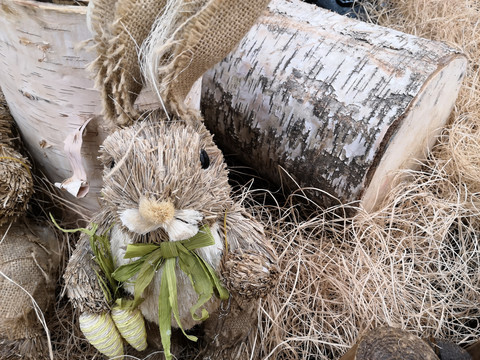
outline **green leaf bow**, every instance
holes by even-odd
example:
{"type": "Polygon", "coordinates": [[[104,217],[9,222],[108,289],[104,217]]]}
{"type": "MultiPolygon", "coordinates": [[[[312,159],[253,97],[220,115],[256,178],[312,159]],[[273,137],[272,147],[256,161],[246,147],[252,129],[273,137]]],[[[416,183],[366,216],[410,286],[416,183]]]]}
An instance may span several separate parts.
{"type": "Polygon", "coordinates": [[[196,313],[214,294],[222,300],[228,299],[229,295],[227,290],[221,285],[218,277],[214,270],[193,250],[216,244],[208,225],[204,225],[195,236],[183,241],[163,242],[159,245],[153,244],[128,244],[124,259],[140,258],[116,269],[112,276],[119,282],[125,282],[137,275],[134,285],[134,301],[126,302],[124,306],[134,308],[138,306],[143,300],[142,295],[145,289],[152,281],[156,271],[163,266],[158,304],[159,326],[164,351],[167,360],[172,358],[170,351],[171,319],[172,310],[175,319],[182,332],[189,340],[197,341],[197,337],[186,334],[181,324],[178,309],[176,274],[175,270],[177,259],[179,267],[189,278],[196,292],[199,296],[197,303],[190,308],[191,317],[196,321],[204,321],[209,315],[205,308],[201,309],[201,316],[196,313]]]}

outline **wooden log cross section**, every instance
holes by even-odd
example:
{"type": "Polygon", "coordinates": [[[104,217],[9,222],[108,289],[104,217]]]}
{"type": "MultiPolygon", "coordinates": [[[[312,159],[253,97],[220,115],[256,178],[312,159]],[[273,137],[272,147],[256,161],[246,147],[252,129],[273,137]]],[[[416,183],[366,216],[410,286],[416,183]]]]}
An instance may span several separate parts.
{"type": "MultiPolygon", "coordinates": [[[[415,167],[415,160],[424,156],[425,151],[435,143],[435,136],[446,122],[456,99],[466,68],[466,58],[445,45],[377,26],[350,19],[299,1],[273,0],[266,15],[254,26],[235,51],[204,76],[202,106],[206,123],[218,135],[214,138],[227,153],[235,153],[245,162],[273,181],[280,182],[279,166],[283,167],[300,186],[319,188],[326,191],[343,202],[360,201],[365,210],[374,210],[391,188],[396,169],[415,167]]],[[[322,205],[332,205],[332,198],[314,190],[308,194],[322,205]]]]}
{"type": "MultiPolygon", "coordinates": [[[[466,65],[465,57],[444,45],[384,28],[352,20],[295,0],[273,0],[268,11],[243,40],[237,49],[204,77],[202,103],[206,122],[217,135],[215,139],[226,152],[239,150],[243,160],[259,170],[264,175],[278,181],[278,166],[284,167],[301,186],[313,186],[327,191],[344,202],[360,200],[366,209],[372,210],[391,186],[393,172],[403,166],[411,167],[414,159],[434,142],[437,131],[445,124],[458,92],[466,65]]],[[[101,185],[101,168],[96,158],[99,146],[106,135],[99,112],[101,108],[100,97],[85,66],[95,58],[95,54],[78,45],[90,37],[86,24],[86,7],[57,5],[27,0],[0,0],[0,61],[4,69],[0,73],[0,86],[32,157],[52,182],[60,182],[72,174],[64,149],[64,139],[82,126],[86,120],[93,117],[87,127],[82,151],[91,191],[84,199],[76,199],[66,193],[62,194],[66,200],[82,205],[86,214],[97,209],[101,185]]],[[[327,205],[324,197],[314,193],[314,200],[327,205]]],[[[155,105],[145,97],[143,103],[147,109],[155,105]]]]}

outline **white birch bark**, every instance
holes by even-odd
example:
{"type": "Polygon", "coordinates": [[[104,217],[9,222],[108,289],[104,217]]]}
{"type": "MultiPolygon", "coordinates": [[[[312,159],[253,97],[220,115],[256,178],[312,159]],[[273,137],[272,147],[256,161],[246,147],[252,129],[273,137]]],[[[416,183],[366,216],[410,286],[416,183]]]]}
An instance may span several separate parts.
{"type": "MultiPolygon", "coordinates": [[[[390,189],[395,171],[402,167],[413,167],[415,158],[422,157],[425,150],[433,145],[437,133],[447,120],[457,96],[466,66],[466,58],[443,44],[408,35],[389,29],[353,20],[296,0],[272,0],[269,11],[249,33],[234,52],[204,76],[202,107],[207,125],[217,134],[216,140],[225,151],[237,153],[243,161],[274,181],[280,182],[278,166],[282,167],[302,186],[312,186],[326,191],[344,202],[361,200],[362,205],[368,210],[373,210],[390,189]]],[[[333,204],[330,197],[315,191],[309,195],[324,205],[333,204]]]]}
{"type": "MultiPolygon", "coordinates": [[[[100,94],[94,88],[90,73],[85,69],[96,55],[83,43],[91,38],[86,23],[86,7],[60,5],[24,0],[0,0],[0,84],[12,114],[18,126],[25,144],[36,163],[48,177],[52,183],[61,182],[71,176],[73,170],[64,149],[64,140],[82,126],[89,118],[95,117],[87,126],[82,147],[83,161],[91,188],[85,198],[78,199],[65,192],[61,192],[64,199],[74,204],[87,216],[99,207],[98,198],[102,184],[102,169],[97,159],[99,146],[107,134],[102,127],[100,94]]],[[[152,107],[150,98],[142,97],[138,102],[144,107],[152,107]]]]}
{"type": "MultiPolygon", "coordinates": [[[[297,1],[273,0],[269,11],[244,39],[238,49],[204,78],[203,105],[207,122],[217,133],[216,139],[227,151],[239,150],[245,160],[265,175],[277,179],[277,166],[283,166],[302,185],[319,187],[346,201],[362,199],[367,208],[372,208],[390,186],[391,172],[402,166],[412,166],[409,161],[433,143],[435,131],[445,123],[458,91],[466,62],[463,57],[442,44],[428,41],[383,28],[354,21],[297,1]]],[[[64,198],[85,208],[85,215],[97,209],[101,183],[101,169],[96,159],[99,146],[106,135],[99,117],[101,102],[86,67],[96,56],[78,45],[91,37],[86,25],[86,7],[58,5],[25,0],[0,0],[0,85],[31,155],[52,182],[60,182],[73,174],[62,144],[64,139],[79,128],[90,116],[95,118],[87,125],[82,151],[90,188],[89,194],[84,199],[76,199],[65,193],[64,198]]],[[[143,105],[150,107],[155,106],[143,98],[143,105]]],[[[326,202],[320,195],[317,201],[326,202]]]]}

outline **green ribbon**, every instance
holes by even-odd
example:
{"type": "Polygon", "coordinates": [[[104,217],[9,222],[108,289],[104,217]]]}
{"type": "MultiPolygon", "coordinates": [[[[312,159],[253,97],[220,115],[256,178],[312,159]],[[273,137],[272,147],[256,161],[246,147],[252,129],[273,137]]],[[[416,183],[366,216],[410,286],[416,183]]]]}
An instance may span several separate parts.
{"type": "Polygon", "coordinates": [[[175,270],[177,259],[179,267],[189,278],[198,296],[198,300],[190,309],[191,316],[196,321],[204,321],[209,315],[207,310],[202,307],[214,294],[222,300],[228,299],[229,295],[227,290],[222,286],[218,277],[213,268],[208,264],[193,250],[216,244],[208,225],[204,225],[194,237],[182,241],[164,242],[158,245],[152,244],[128,244],[124,259],[140,258],[116,269],[112,276],[118,281],[125,282],[137,275],[134,285],[134,301],[125,302],[125,307],[136,308],[143,300],[142,295],[145,289],[152,281],[156,271],[163,266],[163,273],[161,279],[158,310],[159,314],[159,328],[166,359],[170,360],[172,356],[170,352],[171,318],[172,311],[179,328],[190,341],[198,341],[197,337],[186,334],[181,324],[178,309],[176,274],[175,270]],[[201,308],[201,315],[196,314],[201,308]]]}

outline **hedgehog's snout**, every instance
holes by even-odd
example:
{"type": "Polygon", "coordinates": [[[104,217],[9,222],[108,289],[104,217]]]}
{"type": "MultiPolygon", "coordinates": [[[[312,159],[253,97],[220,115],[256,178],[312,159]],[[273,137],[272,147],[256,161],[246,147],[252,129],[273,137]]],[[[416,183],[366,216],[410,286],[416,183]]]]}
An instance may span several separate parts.
{"type": "Polygon", "coordinates": [[[150,223],[156,224],[160,224],[169,222],[173,220],[175,213],[175,209],[173,203],[170,201],[163,201],[159,202],[153,199],[141,198],[139,205],[139,212],[140,216],[150,223]]]}
{"type": "Polygon", "coordinates": [[[133,232],[143,235],[162,227],[168,234],[171,241],[183,240],[193,236],[198,232],[199,228],[198,224],[202,221],[203,217],[201,213],[195,210],[187,209],[179,210],[175,209],[174,204],[170,201],[159,201],[154,199],[142,198],[137,209],[127,209],[120,213],[120,219],[124,226],[133,232]]]}

